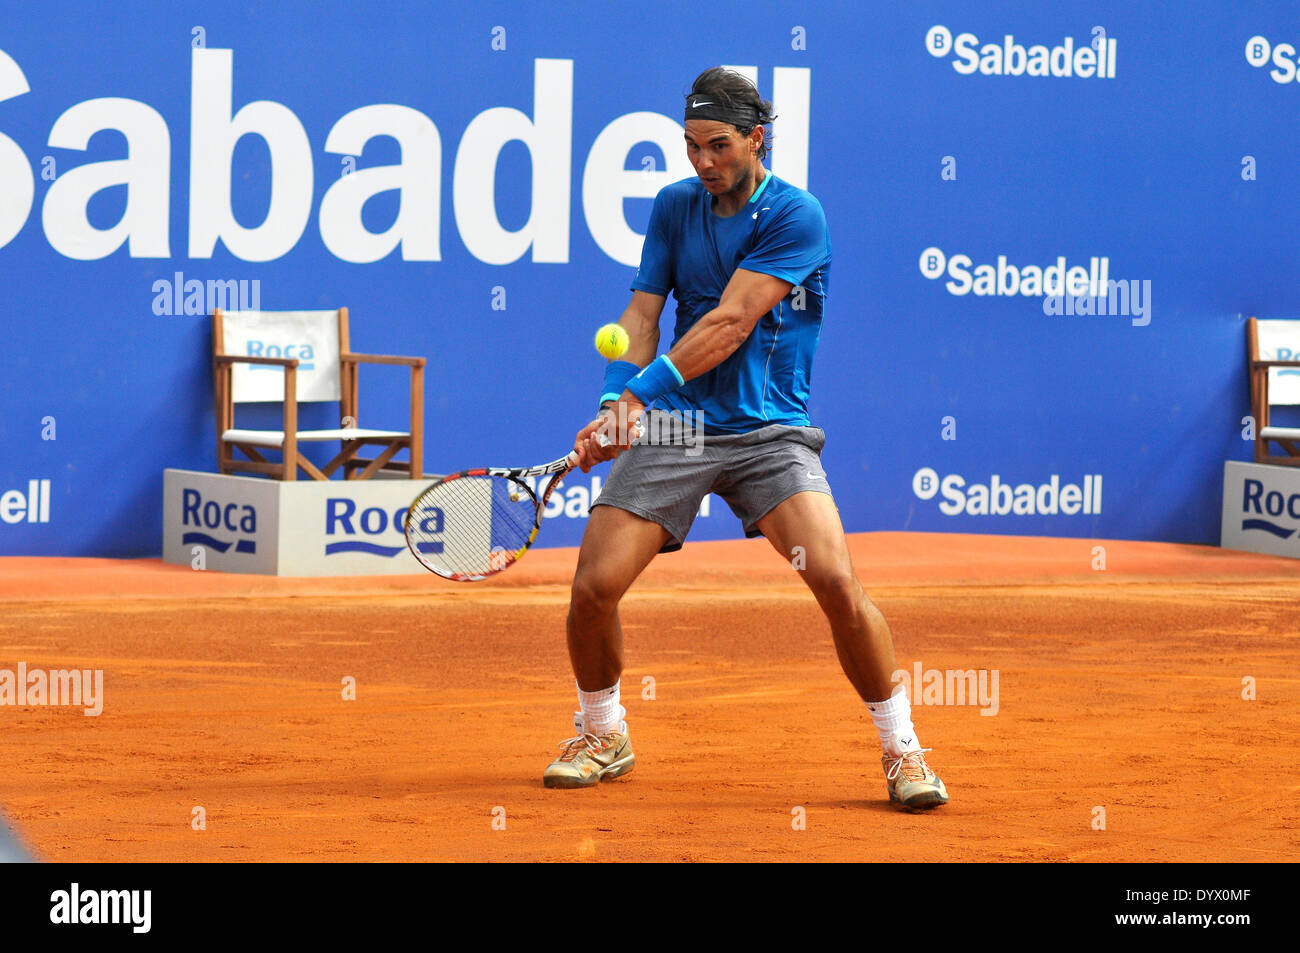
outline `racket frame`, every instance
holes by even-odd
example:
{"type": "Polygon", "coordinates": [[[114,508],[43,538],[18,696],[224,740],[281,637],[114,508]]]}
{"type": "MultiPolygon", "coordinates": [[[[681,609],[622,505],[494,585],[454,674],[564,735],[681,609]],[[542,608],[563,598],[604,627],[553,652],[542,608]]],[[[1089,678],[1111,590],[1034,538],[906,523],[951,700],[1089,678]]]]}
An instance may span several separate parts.
{"type": "Polygon", "coordinates": [[[419,494],[408,508],[404,523],[404,535],[409,549],[417,561],[425,568],[442,578],[457,582],[471,582],[480,581],[504,571],[522,558],[539,534],[545,508],[553,491],[568,473],[577,465],[578,457],[576,451],[548,463],[530,467],[518,468],[485,467],[468,469],[444,476],[428,486],[419,494]],[[510,480],[512,489],[516,486],[527,492],[534,505],[535,512],[533,526],[523,546],[514,552],[501,551],[502,559],[493,558],[491,568],[485,573],[454,573],[437,566],[419,552],[412,531],[413,516],[426,498],[438,488],[465,477],[490,477],[510,480]],[[542,477],[552,475],[540,497],[525,481],[529,478],[542,477]]]}

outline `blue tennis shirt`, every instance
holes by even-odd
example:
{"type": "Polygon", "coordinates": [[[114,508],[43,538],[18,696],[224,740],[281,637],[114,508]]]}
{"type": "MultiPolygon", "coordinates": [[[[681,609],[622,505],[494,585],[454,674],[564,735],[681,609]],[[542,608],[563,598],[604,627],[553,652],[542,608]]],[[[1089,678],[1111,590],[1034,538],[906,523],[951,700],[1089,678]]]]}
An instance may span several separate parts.
{"type": "Polygon", "coordinates": [[[677,303],[673,344],[718,303],[736,268],[772,275],[793,284],[792,292],[761,318],[745,342],[720,365],[656,401],[661,410],[701,411],[706,432],[744,433],[772,424],[809,426],[807,407],[813,358],[818,345],[832,252],[823,209],[816,197],[770,174],[747,204],[733,216],[722,219],[712,212],[712,197],[695,176],[667,186],[656,195],[633,289],[666,297],[671,291],[677,303]]]}

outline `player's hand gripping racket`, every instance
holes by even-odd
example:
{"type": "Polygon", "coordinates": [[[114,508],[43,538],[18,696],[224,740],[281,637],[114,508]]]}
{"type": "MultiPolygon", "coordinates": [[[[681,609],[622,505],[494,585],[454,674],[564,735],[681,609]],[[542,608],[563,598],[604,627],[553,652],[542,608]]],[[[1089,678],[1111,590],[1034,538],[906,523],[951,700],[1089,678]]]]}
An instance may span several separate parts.
{"type": "MultiPolygon", "coordinates": [[[[478,581],[507,569],[523,557],[538,535],[547,501],[558,484],[578,464],[578,454],[574,450],[566,456],[539,466],[523,468],[482,468],[466,470],[444,476],[421,493],[410,506],[405,521],[405,537],[412,554],[427,569],[444,578],[462,582],[478,581]],[[531,484],[549,476],[549,481],[539,493],[531,484]]],[[[604,446],[610,445],[607,437],[599,432],[596,439],[604,446]]],[[[633,439],[640,435],[639,426],[633,425],[633,439]]]]}

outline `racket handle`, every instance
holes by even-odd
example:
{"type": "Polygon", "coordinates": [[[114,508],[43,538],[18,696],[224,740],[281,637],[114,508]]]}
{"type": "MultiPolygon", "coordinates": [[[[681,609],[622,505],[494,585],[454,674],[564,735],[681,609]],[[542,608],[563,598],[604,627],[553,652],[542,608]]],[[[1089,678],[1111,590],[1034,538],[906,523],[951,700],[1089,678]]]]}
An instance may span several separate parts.
{"type": "MultiPolygon", "coordinates": [[[[613,442],[602,432],[597,431],[594,435],[597,442],[601,447],[607,447],[611,446],[613,442]]],[[[639,439],[644,433],[639,421],[633,425],[632,434],[633,439],[639,439]]],[[[567,458],[571,465],[576,465],[578,460],[578,456],[576,451],[571,451],[567,458]]]]}
{"type": "MultiPolygon", "coordinates": [[[[643,435],[644,431],[640,421],[633,422],[630,432],[630,436],[633,441],[640,439],[643,435]]],[[[613,442],[602,432],[596,432],[595,437],[600,446],[605,447],[611,446],[613,442]]]]}
{"type": "MultiPolygon", "coordinates": [[[[631,439],[634,440],[640,439],[643,435],[644,431],[639,420],[633,423],[630,432],[631,439]]],[[[613,442],[603,432],[596,432],[595,437],[600,446],[605,447],[611,446],[613,442]]]]}

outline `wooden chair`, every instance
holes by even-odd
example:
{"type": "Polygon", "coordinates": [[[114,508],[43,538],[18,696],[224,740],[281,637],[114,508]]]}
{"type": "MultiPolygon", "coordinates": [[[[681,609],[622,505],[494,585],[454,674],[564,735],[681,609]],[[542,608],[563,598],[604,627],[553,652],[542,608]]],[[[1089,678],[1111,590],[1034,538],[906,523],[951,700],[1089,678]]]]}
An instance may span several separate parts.
{"type": "Polygon", "coordinates": [[[213,312],[212,337],[215,390],[218,470],[224,474],[246,471],[288,481],[296,480],[299,468],[314,480],[327,480],[342,467],[344,479],[368,479],[383,471],[404,473],[411,479],[422,479],[423,381],[426,358],[359,354],[350,352],[347,308],[332,311],[270,312],[213,312]],[[409,431],[363,429],[358,426],[358,370],[361,363],[410,367],[409,431]],[[282,402],[282,431],[237,429],[234,425],[235,403],[282,402]],[[335,400],[340,406],[341,426],[335,430],[298,430],[298,403],[335,400]],[[341,441],[341,451],[321,469],[300,454],[299,443],[341,441]],[[362,459],[357,454],[368,444],[383,447],[373,459],[362,459]],[[261,451],[268,448],[281,450],[281,461],[268,461],[261,451]],[[408,451],[409,463],[391,460],[402,448],[408,451]],[[245,459],[233,455],[237,449],[245,459]]]}
{"type": "Polygon", "coordinates": [[[1300,406],[1300,360],[1291,358],[1300,356],[1300,320],[1259,320],[1252,316],[1248,321],[1248,366],[1252,411],[1255,421],[1255,462],[1295,466],[1300,466],[1300,427],[1270,426],[1270,406],[1300,406]],[[1270,443],[1275,443],[1285,452],[1281,454],[1271,453],[1270,443]]]}

